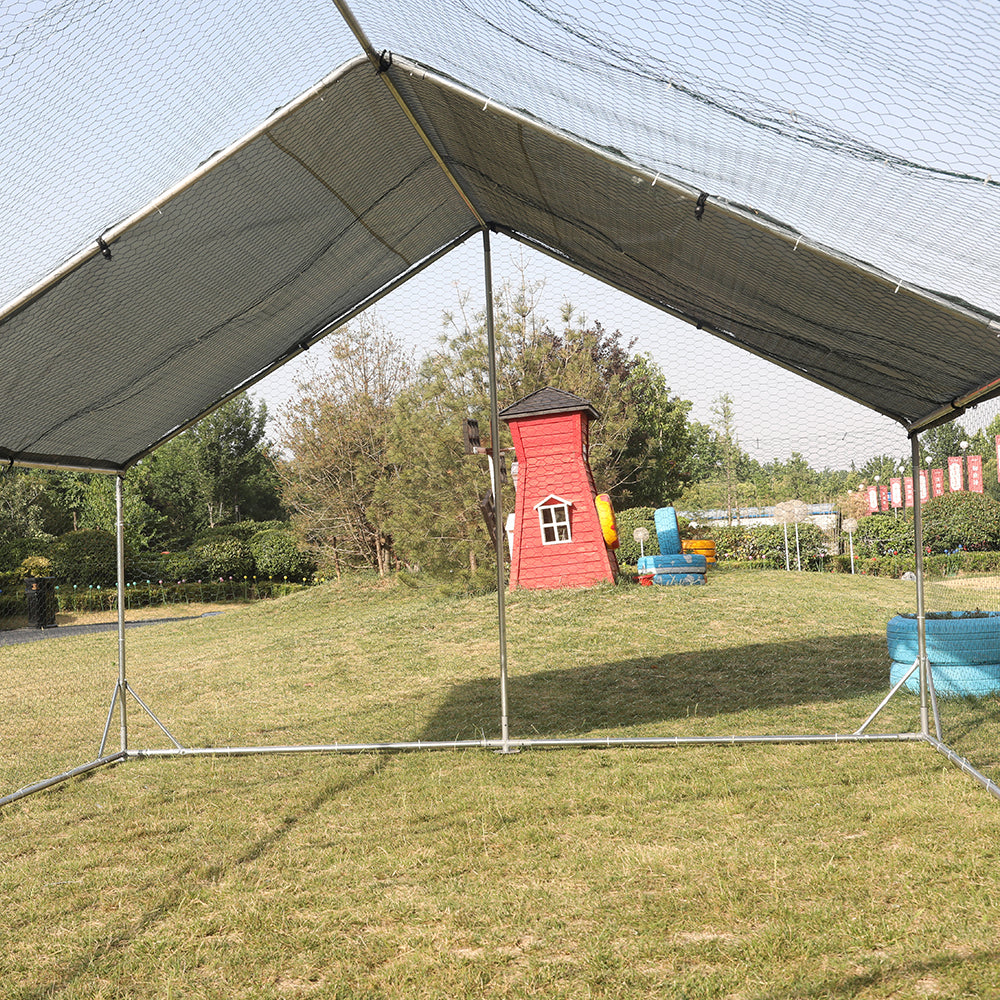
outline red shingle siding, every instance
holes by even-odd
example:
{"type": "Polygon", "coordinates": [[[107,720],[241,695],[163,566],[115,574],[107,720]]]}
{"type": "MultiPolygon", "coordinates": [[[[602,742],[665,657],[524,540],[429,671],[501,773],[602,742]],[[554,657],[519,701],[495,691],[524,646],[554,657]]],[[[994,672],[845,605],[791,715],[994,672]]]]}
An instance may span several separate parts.
{"type": "Polygon", "coordinates": [[[518,461],[517,499],[510,586],[532,588],[587,586],[605,580],[614,580],[618,571],[617,560],[604,541],[595,505],[596,491],[591,471],[583,456],[588,429],[588,417],[584,411],[509,419],[510,427],[518,461]],[[536,505],[554,495],[571,502],[570,517],[572,542],[543,544],[536,505]]]}

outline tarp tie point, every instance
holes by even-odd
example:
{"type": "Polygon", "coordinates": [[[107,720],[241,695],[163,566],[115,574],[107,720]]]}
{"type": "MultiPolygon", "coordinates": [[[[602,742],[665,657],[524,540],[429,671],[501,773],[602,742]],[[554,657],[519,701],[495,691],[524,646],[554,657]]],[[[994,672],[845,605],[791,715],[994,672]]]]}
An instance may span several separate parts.
{"type": "Polygon", "coordinates": [[[704,212],[705,206],[708,196],[707,192],[700,193],[695,206],[695,218],[700,220],[704,212]]]}
{"type": "Polygon", "coordinates": [[[112,253],[110,247],[102,236],[97,236],[97,243],[103,256],[107,259],[112,259],[112,253]]]}

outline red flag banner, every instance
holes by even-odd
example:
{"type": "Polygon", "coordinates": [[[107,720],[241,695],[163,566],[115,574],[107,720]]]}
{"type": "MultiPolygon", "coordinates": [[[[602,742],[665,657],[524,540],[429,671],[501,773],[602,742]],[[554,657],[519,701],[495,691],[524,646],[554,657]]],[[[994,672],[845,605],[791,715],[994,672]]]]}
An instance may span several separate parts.
{"type": "Polygon", "coordinates": [[[880,483],[879,488],[880,509],[886,512],[889,508],[889,491],[888,486],[880,483]]]}
{"type": "Polygon", "coordinates": [[[963,491],[963,474],[962,470],[963,462],[961,457],[948,457],[949,488],[951,492],[963,491]]]}
{"type": "Polygon", "coordinates": [[[877,486],[873,484],[867,489],[868,499],[868,512],[873,513],[878,511],[878,493],[877,486]]]}
{"type": "Polygon", "coordinates": [[[975,492],[984,493],[982,459],[982,455],[969,455],[967,459],[968,470],[968,478],[969,490],[975,492]]]}
{"type": "Polygon", "coordinates": [[[914,486],[912,477],[904,477],[904,486],[905,506],[911,508],[914,506],[914,486]]]}
{"type": "Polygon", "coordinates": [[[903,506],[903,501],[902,482],[901,478],[891,478],[890,485],[891,507],[898,508],[903,506]]]}
{"type": "Polygon", "coordinates": [[[919,493],[921,503],[925,502],[928,498],[929,493],[928,470],[919,470],[919,493]]]}
{"type": "Polygon", "coordinates": [[[944,486],[944,471],[941,467],[931,470],[931,474],[932,496],[937,497],[943,495],[945,491],[944,486]]]}

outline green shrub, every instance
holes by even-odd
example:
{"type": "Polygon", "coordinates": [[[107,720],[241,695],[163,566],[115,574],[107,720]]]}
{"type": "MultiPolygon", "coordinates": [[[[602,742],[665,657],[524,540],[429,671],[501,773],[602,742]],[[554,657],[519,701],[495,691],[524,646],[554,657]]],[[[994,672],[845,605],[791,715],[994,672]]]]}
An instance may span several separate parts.
{"type": "Polygon", "coordinates": [[[8,538],[0,544],[0,571],[13,570],[17,568],[24,558],[31,556],[44,556],[52,543],[53,539],[49,536],[45,538],[8,538]]]}
{"type": "Polygon", "coordinates": [[[933,553],[950,552],[959,549],[975,551],[1000,549],[1000,502],[984,494],[969,492],[957,492],[940,496],[927,501],[923,508],[923,537],[925,546],[933,553]]]}
{"type": "MultiPolygon", "coordinates": [[[[52,573],[59,583],[77,584],[83,586],[114,586],[117,579],[117,543],[114,534],[97,529],[86,529],[62,535],[51,547],[48,554],[52,564],[52,573]]],[[[132,555],[126,544],[125,558],[127,566],[131,560],[132,555]]]]}
{"type": "MultiPolygon", "coordinates": [[[[944,578],[963,573],[1000,573],[1000,551],[984,551],[978,552],[957,551],[948,553],[924,556],[923,563],[925,578],[944,578]]],[[[916,573],[916,558],[912,551],[908,553],[892,553],[882,556],[855,557],[854,570],[856,574],[897,578],[908,572],[916,573]]],[[[851,562],[849,554],[842,554],[829,561],[830,571],[851,573],[851,562]]]]}
{"type": "Polygon", "coordinates": [[[273,529],[288,529],[288,523],[277,521],[269,521],[263,522],[251,520],[246,520],[235,523],[218,525],[200,530],[194,541],[194,547],[205,543],[234,538],[247,543],[256,535],[263,531],[273,529]]]}
{"type": "Polygon", "coordinates": [[[197,551],[192,549],[181,552],[170,553],[163,557],[162,567],[162,577],[165,581],[174,582],[203,579],[210,576],[205,563],[197,551]]]}
{"type": "Polygon", "coordinates": [[[301,550],[293,532],[285,528],[272,528],[260,532],[251,539],[249,545],[258,576],[279,579],[300,580],[311,575],[316,569],[316,563],[309,555],[301,550]]]}
{"type": "Polygon", "coordinates": [[[254,572],[254,558],[249,544],[235,537],[223,538],[196,545],[193,550],[194,560],[202,570],[201,577],[215,579],[241,578],[245,576],[252,576],[254,572]]]}
{"type": "MultiPolygon", "coordinates": [[[[720,526],[712,529],[718,559],[754,563],[766,568],[786,568],[785,530],[783,525],[759,525],[754,527],[732,526],[720,526]]],[[[798,524],[798,554],[796,550],[795,527],[789,525],[787,554],[788,564],[796,569],[800,557],[803,569],[816,569],[822,567],[827,557],[826,547],[827,541],[821,529],[816,524],[798,524]]]]}
{"type": "Polygon", "coordinates": [[[616,513],[616,521],[619,539],[619,548],[616,555],[620,563],[636,566],[641,554],[650,555],[660,554],[654,520],[654,507],[633,507],[616,513]],[[642,545],[633,539],[633,531],[640,527],[645,527],[649,532],[649,538],[642,545]]]}
{"type": "Polygon", "coordinates": [[[19,568],[21,578],[38,577],[46,577],[51,575],[52,569],[51,561],[47,557],[40,555],[32,555],[24,558],[21,562],[19,568]]]}
{"type": "MultiPolygon", "coordinates": [[[[855,556],[863,558],[875,557],[896,553],[913,553],[913,521],[911,515],[900,517],[888,514],[872,514],[858,519],[858,526],[854,534],[853,544],[855,556]]],[[[843,551],[849,551],[850,544],[847,533],[842,533],[841,546],[843,551]]]]}

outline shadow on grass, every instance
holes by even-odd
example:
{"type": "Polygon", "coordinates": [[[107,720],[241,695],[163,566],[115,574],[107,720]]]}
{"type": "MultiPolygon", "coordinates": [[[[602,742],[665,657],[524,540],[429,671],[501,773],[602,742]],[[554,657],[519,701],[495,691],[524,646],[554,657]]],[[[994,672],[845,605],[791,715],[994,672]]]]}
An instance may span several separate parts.
{"type": "Polygon", "coordinates": [[[791,996],[803,1000],[851,1000],[877,989],[880,996],[986,995],[972,992],[951,993],[949,987],[957,988],[958,984],[954,977],[959,972],[961,981],[968,981],[975,977],[981,982],[989,978],[1000,955],[996,950],[968,949],[960,955],[952,953],[905,962],[879,961],[875,968],[844,977],[818,976],[815,981],[805,984],[800,982],[783,984],[775,989],[751,994],[758,1000],[786,1000],[791,996]],[[951,975],[944,987],[938,978],[951,975]],[[980,970],[978,976],[972,969],[980,970]]]}
{"type": "MultiPolygon", "coordinates": [[[[683,719],[711,717],[800,705],[846,701],[870,695],[873,707],[889,689],[889,664],[884,639],[867,635],[840,635],[833,637],[712,649],[567,667],[518,675],[514,666],[509,669],[509,698],[512,734],[576,734],[683,719]]],[[[495,734],[500,681],[494,675],[458,684],[430,720],[422,736],[433,741],[495,734]]]]}

